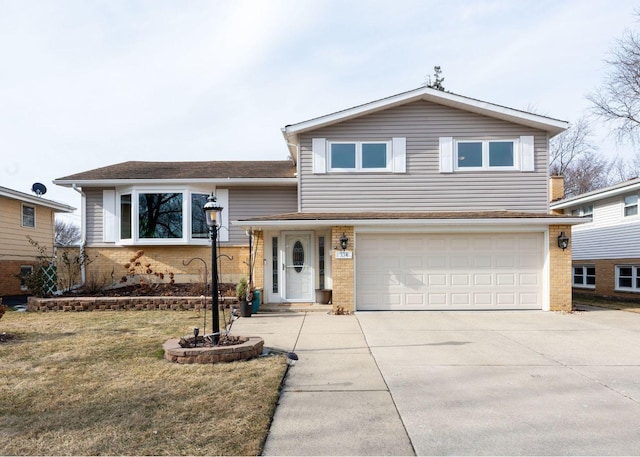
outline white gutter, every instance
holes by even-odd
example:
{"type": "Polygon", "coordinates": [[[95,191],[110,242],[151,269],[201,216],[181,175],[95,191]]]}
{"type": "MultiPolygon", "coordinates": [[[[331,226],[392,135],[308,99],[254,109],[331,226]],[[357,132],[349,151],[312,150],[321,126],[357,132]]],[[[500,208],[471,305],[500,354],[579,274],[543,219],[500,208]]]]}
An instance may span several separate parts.
{"type": "Polygon", "coordinates": [[[362,226],[397,226],[401,225],[408,226],[448,226],[457,225],[478,226],[497,225],[501,226],[506,225],[510,226],[523,225],[547,226],[552,225],[574,225],[591,222],[591,217],[548,217],[544,218],[497,218],[475,219],[365,219],[361,220],[347,219],[327,219],[289,220],[267,221],[230,221],[235,226],[256,228],[287,227],[303,227],[345,225],[362,226]]]}
{"type": "Polygon", "coordinates": [[[79,193],[81,197],[81,234],[80,251],[80,255],[82,260],[80,264],[81,268],[81,284],[77,287],[81,287],[85,285],[86,281],[85,249],[86,241],[86,195],[82,190],[78,188],[76,184],[72,184],[72,189],[79,193]]]}
{"type": "Polygon", "coordinates": [[[550,209],[562,209],[607,198],[625,194],[640,189],[640,183],[636,183],[628,186],[619,187],[601,192],[597,192],[589,195],[575,197],[550,204],[550,209]]]}
{"type": "Polygon", "coordinates": [[[270,185],[293,185],[297,184],[297,176],[290,178],[212,178],[176,179],[117,179],[95,180],[54,180],[53,183],[64,187],[85,186],[90,186],[94,187],[101,186],[119,186],[142,185],[154,185],[177,184],[183,185],[192,184],[208,184],[231,185],[245,185],[249,186],[270,185]]]}

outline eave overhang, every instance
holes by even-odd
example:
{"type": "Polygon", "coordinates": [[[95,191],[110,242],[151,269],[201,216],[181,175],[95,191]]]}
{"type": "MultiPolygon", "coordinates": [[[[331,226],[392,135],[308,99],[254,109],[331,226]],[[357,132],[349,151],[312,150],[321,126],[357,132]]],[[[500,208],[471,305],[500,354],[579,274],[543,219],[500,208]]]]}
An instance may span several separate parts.
{"type": "Polygon", "coordinates": [[[110,187],[133,186],[142,186],[183,185],[203,185],[207,184],[211,185],[240,186],[293,186],[297,185],[297,178],[204,178],[182,179],[117,179],[95,180],[54,180],[53,183],[64,187],[73,187],[74,185],[78,187],[110,187]]]}
{"type": "Polygon", "coordinates": [[[436,227],[444,229],[452,226],[465,227],[498,226],[503,227],[528,226],[543,227],[551,225],[575,225],[590,222],[592,218],[544,214],[529,214],[502,212],[497,212],[492,214],[484,212],[474,216],[469,213],[418,213],[414,215],[407,213],[392,213],[377,215],[373,217],[362,216],[355,214],[333,215],[324,215],[316,217],[310,213],[299,213],[299,218],[291,213],[282,217],[274,216],[232,221],[232,224],[243,228],[264,229],[290,228],[295,229],[310,229],[316,227],[326,227],[344,225],[348,225],[356,227],[371,227],[392,228],[400,226],[405,227],[436,227]]]}
{"type": "Polygon", "coordinates": [[[41,198],[43,197],[33,196],[25,193],[2,187],[0,190],[0,196],[17,200],[30,204],[46,207],[52,209],[57,212],[72,213],[77,209],[67,204],[41,198]]]}

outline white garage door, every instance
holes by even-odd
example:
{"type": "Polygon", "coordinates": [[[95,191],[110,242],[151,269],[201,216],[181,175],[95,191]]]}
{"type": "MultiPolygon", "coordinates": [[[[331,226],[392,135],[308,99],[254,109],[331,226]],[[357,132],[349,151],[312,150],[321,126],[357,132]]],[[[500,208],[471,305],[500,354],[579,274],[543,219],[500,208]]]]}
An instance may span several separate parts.
{"type": "Polygon", "coordinates": [[[543,233],[492,233],[488,234],[357,234],[356,239],[356,310],[478,309],[542,309],[543,299],[543,233]]]}

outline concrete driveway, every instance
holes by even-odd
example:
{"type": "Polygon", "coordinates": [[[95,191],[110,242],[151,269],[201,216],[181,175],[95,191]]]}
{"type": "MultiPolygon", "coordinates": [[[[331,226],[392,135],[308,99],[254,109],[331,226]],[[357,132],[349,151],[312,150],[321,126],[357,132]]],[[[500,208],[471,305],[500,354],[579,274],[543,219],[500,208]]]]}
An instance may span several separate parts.
{"type": "Polygon", "coordinates": [[[569,314],[527,311],[507,312],[362,312],[352,316],[333,316],[317,313],[255,316],[238,321],[238,333],[262,334],[268,346],[295,351],[301,359],[289,372],[265,448],[266,455],[403,455],[640,455],[640,314],[597,309],[569,314]]]}

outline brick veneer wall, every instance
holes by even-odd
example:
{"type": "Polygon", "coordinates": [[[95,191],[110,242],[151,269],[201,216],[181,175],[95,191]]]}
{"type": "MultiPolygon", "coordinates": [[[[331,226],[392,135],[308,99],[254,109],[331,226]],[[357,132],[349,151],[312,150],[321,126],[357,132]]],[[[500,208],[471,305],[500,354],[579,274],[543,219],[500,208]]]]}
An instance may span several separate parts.
{"type": "MultiPolygon", "coordinates": [[[[333,287],[332,297],[333,309],[334,313],[341,306],[345,311],[354,311],[354,272],[355,268],[354,263],[354,258],[348,259],[336,259],[334,255],[331,263],[333,287]]],[[[347,250],[354,252],[355,243],[354,230],[353,226],[333,226],[331,232],[331,246],[337,246],[340,250],[340,239],[344,233],[349,239],[347,250]]]]}
{"type": "Polygon", "coordinates": [[[4,260],[0,262],[0,296],[7,295],[19,295],[28,293],[20,289],[20,279],[16,276],[20,274],[21,266],[33,265],[35,269],[36,262],[29,260],[22,261],[18,260],[4,260]]]}
{"type": "Polygon", "coordinates": [[[549,290],[550,310],[555,311],[572,311],[572,285],[571,276],[572,272],[571,255],[571,242],[568,248],[564,251],[558,247],[557,239],[560,232],[564,232],[567,237],[571,238],[571,225],[551,225],[549,228],[549,290]]]}
{"type": "MultiPolygon", "coordinates": [[[[112,283],[118,284],[127,271],[124,267],[140,249],[144,252],[143,263],[150,263],[153,271],[166,274],[173,273],[177,283],[199,282],[203,280],[204,268],[203,263],[195,259],[187,267],[182,264],[193,258],[199,257],[206,261],[209,275],[211,271],[211,248],[207,246],[139,246],[137,247],[94,247],[86,249],[86,253],[91,262],[87,267],[87,280],[106,283],[108,285],[112,283]]],[[[240,278],[249,276],[249,253],[248,246],[222,246],[218,252],[233,258],[220,257],[219,270],[220,282],[237,283],[240,278]]]]}
{"type": "Polygon", "coordinates": [[[599,296],[606,297],[613,297],[628,300],[640,301],[640,293],[636,292],[624,292],[615,290],[615,265],[640,265],[640,259],[627,258],[625,259],[610,259],[584,260],[574,261],[572,265],[594,265],[596,270],[596,289],[573,288],[574,293],[578,294],[599,296]]]}

